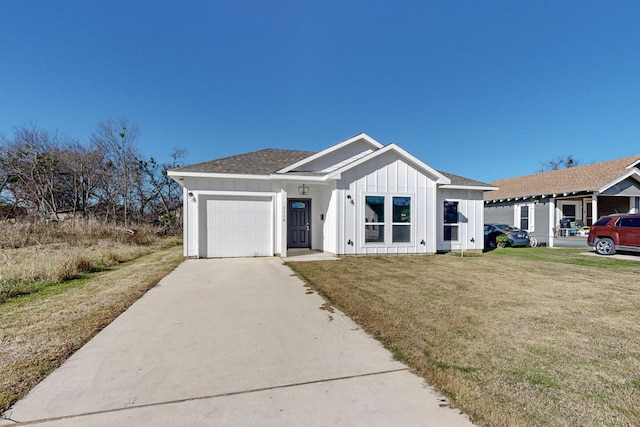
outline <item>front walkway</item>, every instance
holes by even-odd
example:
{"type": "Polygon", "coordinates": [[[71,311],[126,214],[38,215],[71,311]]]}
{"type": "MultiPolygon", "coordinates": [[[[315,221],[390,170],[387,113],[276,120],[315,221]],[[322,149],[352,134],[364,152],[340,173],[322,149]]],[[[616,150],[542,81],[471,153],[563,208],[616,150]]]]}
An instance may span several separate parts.
{"type": "Polygon", "coordinates": [[[120,425],[153,426],[197,425],[268,426],[470,426],[468,419],[452,408],[401,363],[393,360],[391,354],[342,313],[320,309],[325,301],[310,290],[277,258],[187,260],[42,382],[5,414],[0,426],[12,426],[21,423],[42,426],[107,426],[120,425]]]}

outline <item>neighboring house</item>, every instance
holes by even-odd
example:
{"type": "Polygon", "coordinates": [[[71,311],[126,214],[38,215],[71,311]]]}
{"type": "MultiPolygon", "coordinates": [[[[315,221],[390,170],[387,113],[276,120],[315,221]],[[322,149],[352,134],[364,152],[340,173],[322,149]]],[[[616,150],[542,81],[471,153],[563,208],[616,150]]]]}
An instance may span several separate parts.
{"type": "Polygon", "coordinates": [[[590,225],[602,216],[614,213],[638,213],[640,209],[640,154],[630,157],[514,178],[495,181],[490,184],[500,188],[485,193],[485,222],[490,223],[506,223],[529,231],[540,242],[552,247],[554,237],[570,234],[579,226],[590,225]]]}
{"type": "Polygon", "coordinates": [[[484,183],[437,171],[394,144],[384,146],[365,134],[360,134],[316,153],[300,151],[267,149],[175,169],[167,173],[184,187],[184,255],[191,257],[285,256],[290,248],[305,248],[337,254],[368,254],[433,253],[441,251],[483,250],[483,192],[495,188],[484,183]]]}

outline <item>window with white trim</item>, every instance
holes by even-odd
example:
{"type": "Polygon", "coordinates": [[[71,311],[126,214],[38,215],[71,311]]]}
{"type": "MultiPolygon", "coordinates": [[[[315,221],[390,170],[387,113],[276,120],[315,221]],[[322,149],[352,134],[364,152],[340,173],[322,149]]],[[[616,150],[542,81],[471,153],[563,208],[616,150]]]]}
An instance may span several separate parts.
{"type": "Polygon", "coordinates": [[[521,206],[520,207],[520,229],[523,230],[529,230],[529,206],[527,205],[523,205],[521,206]]]}
{"type": "Polygon", "coordinates": [[[412,232],[411,228],[412,224],[411,218],[412,200],[411,196],[400,196],[367,195],[365,199],[364,225],[365,231],[364,239],[365,243],[410,243],[412,232]],[[387,211],[392,215],[385,215],[387,211]]]}
{"type": "Polygon", "coordinates": [[[458,233],[459,235],[459,202],[446,200],[444,202],[444,241],[459,241],[458,233]]]}
{"type": "Polygon", "coordinates": [[[365,243],[384,243],[385,227],[384,228],[385,218],[385,196],[365,196],[365,243]]]}
{"type": "Polygon", "coordinates": [[[411,241],[411,197],[402,196],[400,197],[392,197],[393,214],[392,231],[392,243],[406,243],[411,241]]]}

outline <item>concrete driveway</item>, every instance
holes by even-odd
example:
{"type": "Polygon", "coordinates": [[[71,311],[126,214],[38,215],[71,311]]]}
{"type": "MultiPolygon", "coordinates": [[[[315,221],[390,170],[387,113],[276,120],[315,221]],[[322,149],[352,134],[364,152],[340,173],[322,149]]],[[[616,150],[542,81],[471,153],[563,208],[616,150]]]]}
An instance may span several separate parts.
{"type": "Polygon", "coordinates": [[[312,292],[277,258],[187,260],[3,415],[0,426],[10,426],[22,423],[41,426],[111,426],[115,425],[156,426],[194,425],[273,426],[392,426],[471,426],[470,422],[402,364],[393,360],[391,354],[343,314],[319,309],[325,301],[312,292]]]}

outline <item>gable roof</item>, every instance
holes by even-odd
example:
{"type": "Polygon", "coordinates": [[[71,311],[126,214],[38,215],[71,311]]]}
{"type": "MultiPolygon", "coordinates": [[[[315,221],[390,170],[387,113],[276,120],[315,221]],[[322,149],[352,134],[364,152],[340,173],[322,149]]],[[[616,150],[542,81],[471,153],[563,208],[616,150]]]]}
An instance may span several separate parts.
{"type": "Polygon", "coordinates": [[[285,167],[301,160],[314,154],[315,152],[277,149],[264,149],[256,151],[209,161],[174,169],[171,171],[179,174],[180,172],[203,173],[236,174],[263,175],[270,175],[285,167]]]}
{"type": "MultiPolygon", "coordinates": [[[[368,152],[382,148],[384,146],[369,136],[365,133],[361,133],[359,134],[347,139],[316,153],[293,164],[288,165],[280,170],[279,173],[285,173],[297,170],[317,160],[330,155],[350,145],[354,145],[356,143],[362,143],[370,147],[369,148],[368,152]]],[[[365,151],[361,151],[360,156],[368,153],[365,151]]],[[[348,162],[349,158],[344,160],[348,162]]]]}
{"type": "Polygon", "coordinates": [[[398,146],[392,143],[377,150],[369,153],[333,171],[329,175],[330,178],[339,177],[340,174],[357,166],[383,154],[392,151],[399,157],[403,159],[407,162],[428,175],[432,176],[439,184],[450,184],[450,180],[441,173],[427,165],[398,146]]]}
{"type": "Polygon", "coordinates": [[[635,168],[640,160],[640,154],[619,159],[574,167],[513,178],[494,181],[490,183],[498,188],[498,190],[486,192],[483,197],[487,201],[492,201],[519,198],[585,192],[602,191],[629,176],[637,173],[640,178],[640,172],[635,168]]]}
{"type": "Polygon", "coordinates": [[[168,171],[168,175],[174,177],[212,175],[229,175],[266,178],[324,180],[329,179],[338,179],[342,173],[385,153],[392,152],[397,156],[435,179],[438,184],[450,188],[460,188],[478,190],[488,190],[495,189],[491,185],[452,174],[442,172],[432,168],[403,149],[395,144],[384,146],[366,134],[362,133],[318,152],[276,149],[265,149],[238,155],[213,160],[178,168],[168,171]],[[299,171],[298,169],[314,165],[318,167],[318,159],[324,159],[325,164],[329,158],[337,162],[330,167],[319,170],[299,171]],[[342,149],[344,156],[330,157],[342,149]],[[355,154],[354,148],[359,146],[355,151],[361,151],[355,154]]]}

